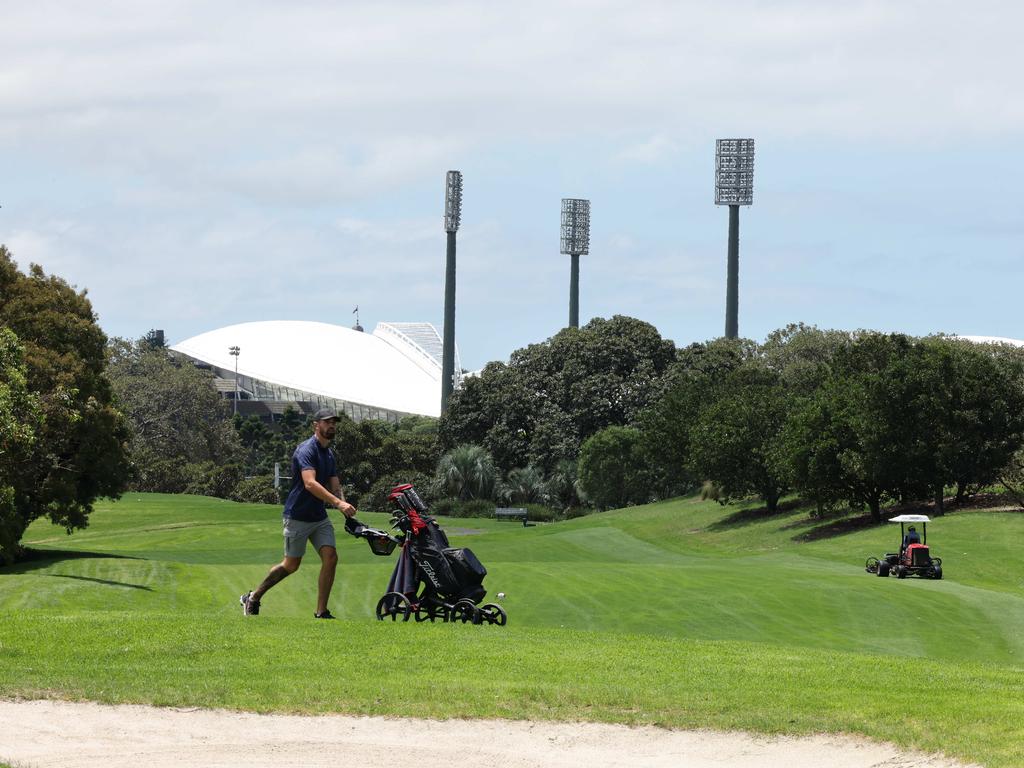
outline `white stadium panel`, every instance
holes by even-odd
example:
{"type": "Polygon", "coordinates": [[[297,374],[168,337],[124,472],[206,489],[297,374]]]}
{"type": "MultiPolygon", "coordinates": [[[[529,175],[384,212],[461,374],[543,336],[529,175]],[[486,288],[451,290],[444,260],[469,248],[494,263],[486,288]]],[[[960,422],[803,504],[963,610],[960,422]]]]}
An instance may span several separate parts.
{"type": "Polygon", "coordinates": [[[233,345],[241,348],[237,360],[239,379],[247,378],[274,385],[398,414],[414,414],[438,417],[440,413],[440,362],[409,336],[429,338],[428,327],[437,338],[437,331],[427,324],[380,324],[387,327],[409,325],[416,334],[382,331],[380,325],[372,335],[337,325],[306,321],[260,321],[227,326],[192,337],[172,346],[172,350],[227,372],[234,372],[236,360],[228,351],[233,345]]]}

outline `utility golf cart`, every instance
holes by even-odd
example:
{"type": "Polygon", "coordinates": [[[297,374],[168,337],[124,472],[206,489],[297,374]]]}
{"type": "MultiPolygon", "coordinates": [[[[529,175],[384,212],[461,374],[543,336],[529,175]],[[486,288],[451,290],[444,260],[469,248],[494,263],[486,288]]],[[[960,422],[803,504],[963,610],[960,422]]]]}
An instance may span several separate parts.
{"type": "Polygon", "coordinates": [[[942,579],[942,559],[931,557],[926,536],[926,526],[930,520],[926,515],[905,514],[890,518],[889,522],[901,524],[900,548],[898,553],[887,553],[883,559],[868,557],[865,567],[867,572],[882,577],[892,574],[902,579],[910,575],[933,579],[942,579]],[[921,528],[921,535],[917,534],[916,528],[919,523],[921,528]]]}

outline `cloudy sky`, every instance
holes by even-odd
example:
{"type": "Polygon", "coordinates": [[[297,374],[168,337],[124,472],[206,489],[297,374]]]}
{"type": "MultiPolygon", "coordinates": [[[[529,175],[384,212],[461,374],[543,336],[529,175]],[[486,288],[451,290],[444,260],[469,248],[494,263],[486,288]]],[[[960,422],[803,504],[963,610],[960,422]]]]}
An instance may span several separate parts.
{"type": "Polygon", "coordinates": [[[559,199],[579,196],[592,200],[592,249],[581,265],[581,321],[623,313],[648,321],[679,345],[723,334],[728,210],[713,205],[714,140],[723,137],[754,137],[758,143],[754,203],[740,214],[740,333],[754,339],[796,320],[825,327],[1023,337],[1024,218],[1020,182],[1024,172],[1023,6],[1016,2],[576,2],[197,1],[95,3],[0,0],[0,239],[24,268],[32,261],[88,291],[106,333],[133,338],[162,327],[172,343],[233,322],[276,319],[320,320],[351,325],[356,304],[368,331],[379,321],[442,321],[445,242],[441,219],[445,170],[461,169],[465,178],[464,223],[458,234],[458,338],[463,364],[471,369],[552,335],[568,322],[569,258],[559,254],[559,199]]]}

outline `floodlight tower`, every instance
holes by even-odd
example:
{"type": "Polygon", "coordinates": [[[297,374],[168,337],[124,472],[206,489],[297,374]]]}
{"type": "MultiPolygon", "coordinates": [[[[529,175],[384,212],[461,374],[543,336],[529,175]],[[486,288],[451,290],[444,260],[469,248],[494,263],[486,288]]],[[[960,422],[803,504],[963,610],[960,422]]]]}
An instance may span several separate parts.
{"type": "Polygon", "coordinates": [[[569,311],[569,327],[579,328],[579,255],[589,253],[590,227],[590,200],[565,198],[561,202],[561,253],[571,256],[570,296],[569,311]]]}
{"type": "Polygon", "coordinates": [[[456,235],[461,219],[462,195],[463,181],[461,171],[447,171],[446,178],[444,225],[447,236],[447,251],[442,360],[441,413],[446,412],[450,396],[454,388],[455,321],[456,261],[456,235]]]}
{"type": "Polygon", "coordinates": [[[240,353],[240,346],[229,346],[229,354],[235,358],[234,394],[233,407],[233,414],[237,416],[237,409],[239,393],[238,378],[238,360],[240,353]]]}
{"type": "Polygon", "coordinates": [[[739,206],[752,204],[754,161],[754,139],[718,139],[716,145],[716,170],[715,205],[729,205],[729,221],[725,337],[738,338],[738,276],[739,206]]]}

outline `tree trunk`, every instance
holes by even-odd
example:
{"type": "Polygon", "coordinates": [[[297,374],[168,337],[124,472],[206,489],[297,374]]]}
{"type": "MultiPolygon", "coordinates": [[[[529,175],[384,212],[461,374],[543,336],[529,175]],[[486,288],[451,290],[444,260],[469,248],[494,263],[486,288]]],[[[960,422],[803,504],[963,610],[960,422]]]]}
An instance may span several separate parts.
{"type": "Polygon", "coordinates": [[[941,516],[944,515],[944,487],[940,486],[936,491],[935,496],[935,504],[934,511],[937,516],[941,516]]]}
{"type": "Polygon", "coordinates": [[[868,501],[872,517],[875,522],[881,522],[880,499],[881,494],[873,494],[868,501]]]}

